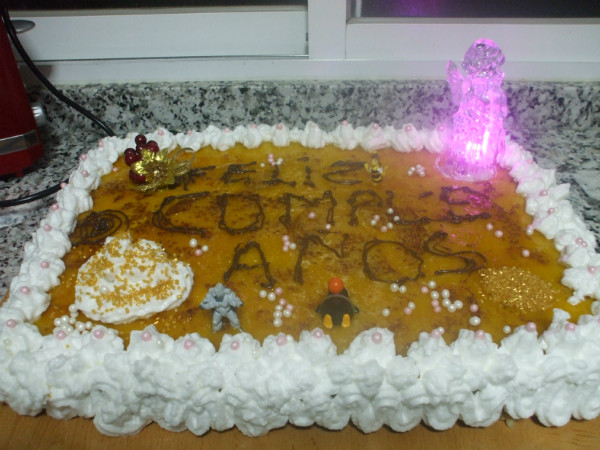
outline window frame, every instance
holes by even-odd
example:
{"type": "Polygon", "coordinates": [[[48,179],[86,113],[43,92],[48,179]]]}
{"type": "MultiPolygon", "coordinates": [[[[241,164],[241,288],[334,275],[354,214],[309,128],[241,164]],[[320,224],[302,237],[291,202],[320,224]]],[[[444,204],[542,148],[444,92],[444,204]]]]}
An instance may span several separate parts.
{"type": "Polygon", "coordinates": [[[37,23],[36,28],[20,36],[25,47],[54,83],[61,84],[154,81],[212,81],[338,79],[444,79],[447,60],[459,61],[473,40],[484,37],[494,39],[506,55],[505,73],[508,80],[600,81],[600,47],[592,44],[600,41],[600,19],[515,19],[511,20],[457,19],[372,19],[351,17],[351,0],[308,0],[308,7],[272,8],[200,9],[100,12],[77,14],[70,12],[35,14],[21,12],[13,13],[13,19],[30,19],[37,23]],[[124,49],[122,44],[135,28],[132,23],[153,31],[142,35],[146,38],[124,49]],[[89,42],[74,42],[72,30],[91,29],[91,22],[101,31],[84,35],[89,42]],[[263,22],[255,22],[262,13],[263,22]],[[96,25],[100,17],[105,25],[96,25]],[[218,35],[221,45],[214,41],[218,35]]]}

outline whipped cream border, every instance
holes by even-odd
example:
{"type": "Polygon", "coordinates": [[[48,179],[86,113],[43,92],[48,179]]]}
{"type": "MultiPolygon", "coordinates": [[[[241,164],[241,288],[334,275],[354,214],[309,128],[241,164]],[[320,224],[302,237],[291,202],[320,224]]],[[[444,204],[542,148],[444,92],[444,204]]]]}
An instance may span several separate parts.
{"type": "MultiPolygon", "coordinates": [[[[196,435],[236,427],[249,436],[257,436],[290,423],[303,427],[317,424],[332,430],[342,429],[351,421],[364,432],[376,431],[385,424],[397,431],[406,431],[423,422],[438,430],[450,428],[459,420],[470,426],[487,426],[498,420],[503,412],[516,419],[535,416],[546,426],[560,426],[573,419],[592,419],[600,414],[600,302],[594,301],[591,314],[581,316],[576,324],[569,322],[569,314],[557,308],[550,328],[539,334],[530,323],[517,328],[497,345],[488,334],[463,329],[456,340],[448,345],[438,331],[422,332],[404,357],[396,353],[392,332],[377,327],[360,333],[345,352],[339,355],[334,344],[321,330],[303,331],[297,341],[284,333],[267,337],[262,344],[246,333],[224,336],[218,352],[208,340],[194,333],[175,339],[158,332],[154,326],[132,332],[127,349],[115,330],[98,325],[88,332],[57,333],[43,337],[32,323],[49,305],[48,289],[58,284],[64,265],[61,259],[70,248],[69,233],[73,230],[78,214],[92,208],[91,193],[126,148],[134,145],[134,132],[123,139],[107,136],[98,147],[81,156],[79,165],[57,196],[57,200],[24,247],[24,259],[18,275],[11,282],[9,296],[0,308],[0,399],[20,414],[34,415],[44,410],[52,417],[63,419],[78,416],[92,418],[99,432],[110,435],[134,434],[153,421],[170,431],[189,430],[196,435]]],[[[507,139],[506,151],[497,159],[518,184],[517,191],[526,198],[526,207],[535,228],[554,241],[567,267],[562,282],[573,289],[572,304],[588,296],[600,299],[600,257],[595,251],[596,239],[568,201],[568,185],[556,185],[554,170],[541,169],[521,146],[507,139]]],[[[240,126],[230,130],[210,126],[201,132],[192,131],[175,135],[162,128],[146,136],[165,148],[188,147],[195,150],[208,145],[224,151],[239,143],[252,149],[267,141],[282,147],[294,142],[313,149],[330,144],[350,150],[360,147],[369,152],[389,146],[400,152],[427,150],[439,154],[447,138],[445,129],[419,130],[409,124],[399,129],[374,125],[355,128],[345,122],[329,133],[310,122],[302,129],[290,129],[283,124],[240,126]]]]}

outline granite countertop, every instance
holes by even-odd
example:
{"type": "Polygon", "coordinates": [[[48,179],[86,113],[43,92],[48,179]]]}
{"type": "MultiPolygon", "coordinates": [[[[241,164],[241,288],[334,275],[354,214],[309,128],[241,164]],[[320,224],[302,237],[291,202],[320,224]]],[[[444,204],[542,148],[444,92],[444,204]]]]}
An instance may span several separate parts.
{"type": "MultiPolygon", "coordinates": [[[[399,127],[409,122],[419,128],[431,128],[451,118],[454,108],[445,81],[378,81],[304,82],[204,83],[58,86],[67,96],[84,105],[110,126],[119,137],[131,132],[150,132],[162,126],[175,133],[192,129],[201,130],[210,124],[223,127],[255,123],[273,124],[282,122],[291,127],[303,127],[307,121],[314,121],[326,130],[332,130],[344,119],[356,126],[374,123],[399,127]]],[[[505,121],[505,127],[511,136],[533,154],[538,164],[545,168],[556,168],[558,182],[571,184],[571,202],[600,242],[600,108],[600,83],[558,83],[504,82],[504,88],[508,99],[509,115],[505,121]]],[[[0,199],[10,199],[26,196],[61,182],[76,168],[78,156],[95,146],[104,133],[83,116],[60,103],[45,90],[30,92],[30,100],[42,102],[46,110],[49,122],[40,129],[45,149],[45,156],[21,177],[0,177],[0,199]]],[[[54,195],[28,204],[0,209],[0,298],[5,294],[12,278],[18,273],[23,245],[27,242],[52,203],[54,195]]]]}

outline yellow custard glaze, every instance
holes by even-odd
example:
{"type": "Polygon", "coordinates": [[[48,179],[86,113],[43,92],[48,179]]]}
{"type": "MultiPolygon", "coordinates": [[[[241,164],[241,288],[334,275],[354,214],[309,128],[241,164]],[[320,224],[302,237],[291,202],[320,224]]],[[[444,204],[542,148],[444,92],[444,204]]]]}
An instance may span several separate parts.
{"type": "Polygon", "coordinates": [[[567,310],[574,319],[590,310],[588,300],[574,307],[566,302],[572,291],[559,283],[564,269],[554,244],[537,232],[530,236],[525,231],[532,219],[524,211],[524,199],[515,192],[515,184],[503,169],[488,183],[457,182],[443,178],[435,169],[435,156],[426,152],[400,153],[388,148],[377,152],[378,164],[363,150],[343,150],[330,146],[315,151],[295,144],[282,149],[265,143],[255,150],[237,146],[224,152],[205,147],[195,154],[190,182],[149,194],[137,192],[122,158],[115,164],[115,171],[103,177],[100,188],[93,192],[93,211],[82,214],[72,238],[74,247],[64,258],[66,266],[60,285],[50,291],[51,305],[36,324],[43,333],[52,333],[54,319],[67,313],[73,301],[78,268],[103,245],[81,242],[83,220],[92,212],[113,211],[112,222],[122,224],[116,233],[129,233],[132,238],[157,241],[169,255],[192,266],[195,281],[189,298],[176,308],[146,319],[113,326],[127,342],[130,331],[155,324],[159,331],[176,337],[195,332],[218,345],[224,333],[236,333],[226,322],[222,331],[212,333],[211,313],[199,307],[209,288],[220,282],[234,291],[245,303],[237,312],[242,328],[259,340],[282,331],[297,339],[301,331],[322,327],[332,338],[342,352],[360,331],[378,326],[394,331],[398,353],[404,353],[421,332],[443,327],[447,343],[456,338],[461,328],[489,331],[497,342],[505,335],[503,329],[534,321],[541,330],[549,325],[554,307],[567,310]],[[349,299],[358,310],[348,327],[325,328],[322,317],[315,311],[328,294],[328,280],[340,277],[349,293],[349,299]],[[274,326],[274,312],[281,299],[293,307],[290,317],[283,317],[281,326],[274,326]],[[274,302],[260,296],[260,291],[273,292],[279,287],[282,292],[274,302]],[[443,290],[449,291],[449,299],[457,308],[453,313],[443,305],[443,290]],[[296,248],[284,249],[285,235],[296,248]],[[375,170],[379,163],[384,171],[380,178],[375,170]],[[425,176],[420,176],[416,166],[423,166],[425,176]],[[399,289],[391,289],[392,281],[398,281],[399,289]]]}

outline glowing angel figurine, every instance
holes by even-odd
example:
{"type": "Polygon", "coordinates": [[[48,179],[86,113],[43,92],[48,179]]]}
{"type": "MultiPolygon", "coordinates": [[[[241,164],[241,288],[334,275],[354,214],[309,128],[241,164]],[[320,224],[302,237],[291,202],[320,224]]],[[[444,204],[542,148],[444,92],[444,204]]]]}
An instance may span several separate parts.
{"type": "Polygon", "coordinates": [[[450,178],[473,181],[486,180],[494,176],[496,155],[504,150],[505,142],[505,132],[503,126],[503,120],[507,113],[506,97],[501,85],[505,74],[499,68],[504,62],[504,55],[493,41],[483,39],[476,41],[467,51],[461,64],[467,76],[462,76],[456,65],[450,61],[447,67],[447,78],[454,103],[459,107],[453,117],[453,139],[449,148],[444,151],[437,161],[438,170],[450,178]]]}

